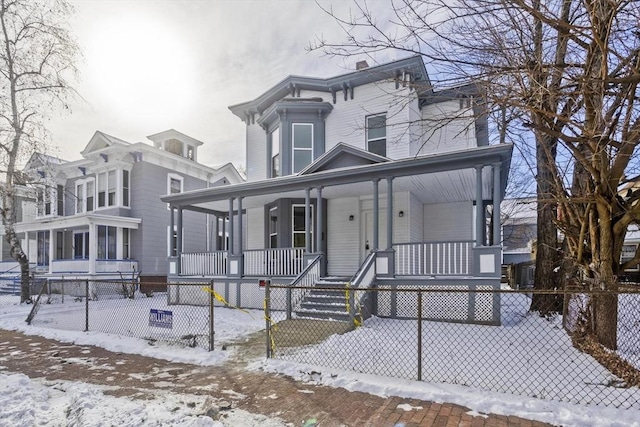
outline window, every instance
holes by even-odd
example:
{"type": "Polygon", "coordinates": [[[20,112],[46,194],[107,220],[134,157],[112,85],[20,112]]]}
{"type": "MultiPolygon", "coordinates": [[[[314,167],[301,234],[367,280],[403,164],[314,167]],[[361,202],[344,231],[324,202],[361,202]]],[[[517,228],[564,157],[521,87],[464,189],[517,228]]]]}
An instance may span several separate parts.
{"type": "Polygon", "coordinates": [[[381,115],[370,116],[366,118],[366,127],[367,149],[370,152],[386,157],[387,150],[386,147],[386,114],[379,114],[381,115]]]}
{"type": "Polygon", "coordinates": [[[307,123],[292,123],[292,172],[297,173],[310,164],[313,160],[313,124],[307,123]]]}
{"type": "Polygon", "coordinates": [[[93,211],[94,209],[95,187],[95,183],[93,179],[85,181],[77,182],[76,185],[75,195],[76,201],[76,214],[93,211]]]}
{"type": "Polygon", "coordinates": [[[62,216],[64,215],[64,186],[62,185],[57,185],[57,194],[56,192],[57,200],[57,215],[62,216]]]}
{"type": "Polygon", "coordinates": [[[77,184],[76,187],[76,213],[78,214],[84,212],[84,207],[85,199],[84,194],[85,184],[83,183],[81,184],[77,184]]]}
{"type": "Polygon", "coordinates": [[[99,174],[98,175],[98,208],[107,206],[106,205],[106,200],[107,174],[105,173],[101,173],[99,174]]]}
{"type": "MultiPolygon", "coordinates": [[[[306,247],[305,216],[305,205],[292,205],[292,237],[293,247],[306,247]]],[[[310,223],[311,233],[313,229],[313,206],[310,206],[311,210],[310,211],[309,225],[310,223]]],[[[312,246],[313,248],[313,238],[311,238],[312,246]]]]}
{"type": "Polygon", "coordinates": [[[165,142],[165,150],[171,153],[181,156],[183,156],[183,143],[176,139],[171,139],[165,142]]]}
{"type": "Polygon", "coordinates": [[[122,173],[122,206],[126,206],[126,207],[130,206],[129,189],[129,171],[127,170],[123,170],[122,173]]]}
{"type": "Polygon", "coordinates": [[[94,210],[95,188],[95,182],[93,180],[86,182],[86,211],[89,212],[94,210]]]}
{"type": "Polygon", "coordinates": [[[123,251],[122,258],[125,259],[129,259],[131,258],[130,247],[130,229],[126,228],[123,228],[122,231],[123,251]]]}
{"type": "Polygon", "coordinates": [[[54,189],[46,186],[42,186],[36,190],[37,208],[37,216],[41,217],[44,216],[51,216],[53,213],[53,200],[58,200],[54,189]]]}
{"type": "Polygon", "coordinates": [[[74,233],[74,259],[89,259],[89,232],[85,232],[83,233],[74,233]]]}
{"type": "Polygon", "coordinates": [[[49,242],[50,236],[49,231],[38,231],[37,234],[37,265],[44,266],[49,265],[49,242]]]}
{"type": "Polygon", "coordinates": [[[190,160],[195,160],[195,150],[193,146],[189,145],[187,145],[187,155],[186,157],[190,160]]]}
{"type": "Polygon", "coordinates": [[[271,134],[271,177],[276,177],[280,176],[280,129],[276,128],[271,134]]]}
{"type": "Polygon", "coordinates": [[[116,204],[116,172],[115,170],[113,171],[109,171],[108,174],[108,206],[115,206],[116,204]]]}
{"type": "Polygon", "coordinates": [[[63,231],[60,231],[56,232],[56,259],[64,259],[64,233],[63,231]]]}
{"type": "Polygon", "coordinates": [[[116,247],[117,249],[116,240],[116,234],[117,230],[116,227],[108,226],[98,226],[98,244],[97,259],[116,259],[116,247]]]}
{"type": "Polygon", "coordinates": [[[278,215],[277,211],[277,207],[273,207],[269,209],[269,248],[278,248],[277,237],[278,215]]]}

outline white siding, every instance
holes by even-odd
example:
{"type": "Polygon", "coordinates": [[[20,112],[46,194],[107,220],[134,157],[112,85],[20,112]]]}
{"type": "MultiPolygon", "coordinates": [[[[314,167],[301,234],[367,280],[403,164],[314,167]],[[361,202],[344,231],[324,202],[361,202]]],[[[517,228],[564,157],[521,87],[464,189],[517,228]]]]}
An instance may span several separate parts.
{"type": "Polygon", "coordinates": [[[423,205],[417,196],[411,193],[409,196],[409,242],[423,242],[424,213],[423,205]]]}
{"type": "Polygon", "coordinates": [[[261,249],[265,248],[264,225],[264,208],[254,208],[250,209],[247,209],[246,214],[247,222],[247,244],[246,249],[261,249]]]}
{"type": "Polygon", "coordinates": [[[424,241],[444,241],[467,240],[472,240],[473,214],[473,202],[458,202],[456,203],[430,204],[424,205],[424,241]]]}
{"type": "Polygon", "coordinates": [[[449,101],[428,105],[422,109],[422,136],[421,141],[426,141],[423,145],[420,141],[416,147],[418,156],[433,153],[446,152],[470,148],[477,146],[473,116],[473,112],[471,108],[460,109],[460,100],[449,101]]]}
{"type": "Polygon", "coordinates": [[[325,150],[329,150],[334,146],[341,142],[366,150],[365,121],[366,116],[385,112],[387,116],[387,156],[395,159],[408,157],[409,153],[409,134],[407,130],[407,112],[402,110],[406,102],[410,102],[406,97],[416,95],[405,88],[395,89],[395,82],[379,82],[354,88],[354,99],[350,99],[350,94],[345,102],[343,92],[336,93],[336,104],[326,120],[326,143],[325,150]]]}
{"type": "MultiPolygon", "coordinates": [[[[395,192],[393,196],[393,243],[406,243],[409,238],[409,193],[405,192],[395,192]],[[399,211],[403,211],[403,217],[399,217],[399,211]]],[[[385,250],[386,244],[386,240],[387,202],[385,185],[380,185],[379,212],[379,234],[380,248],[385,250]]],[[[373,199],[369,196],[361,201],[361,207],[362,211],[373,212],[373,199]]]]}
{"type": "Polygon", "coordinates": [[[246,126],[247,149],[246,154],[247,181],[252,181],[261,180],[267,178],[267,172],[266,168],[267,164],[267,155],[266,132],[257,124],[251,124],[246,126]]]}
{"type": "Polygon", "coordinates": [[[328,233],[327,249],[328,263],[328,275],[342,275],[349,276],[354,274],[359,266],[360,238],[359,233],[360,227],[359,202],[357,198],[345,198],[341,199],[333,199],[328,201],[327,213],[328,233]],[[349,221],[349,215],[354,215],[354,221],[349,221]]]}

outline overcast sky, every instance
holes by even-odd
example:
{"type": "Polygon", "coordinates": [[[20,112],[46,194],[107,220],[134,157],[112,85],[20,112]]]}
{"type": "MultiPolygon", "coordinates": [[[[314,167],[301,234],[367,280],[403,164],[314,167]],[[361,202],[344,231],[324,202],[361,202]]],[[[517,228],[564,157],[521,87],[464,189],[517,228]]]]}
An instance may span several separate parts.
{"type": "MultiPolygon", "coordinates": [[[[199,160],[209,166],[231,161],[238,166],[245,163],[244,124],[228,110],[228,106],[253,99],[290,74],[325,77],[353,70],[358,57],[343,59],[327,57],[320,52],[308,52],[304,49],[318,36],[340,40],[344,38],[337,24],[312,0],[176,1],[158,1],[74,0],[76,11],[71,26],[85,56],[80,65],[81,74],[77,89],[83,99],[73,103],[70,114],[53,118],[48,126],[56,149],[52,154],[74,161],[96,130],[133,142],[147,141],[145,136],[173,128],[204,142],[199,152],[199,160]]],[[[344,0],[322,0],[321,4],[347,14],[352,4],[344,0]]],[[[383,8],[388,2],[380,0],[371,2],[374,8],[383,8]]],[[[397,54],[389,52],[384,59],[395,59],[397,54]]]]}

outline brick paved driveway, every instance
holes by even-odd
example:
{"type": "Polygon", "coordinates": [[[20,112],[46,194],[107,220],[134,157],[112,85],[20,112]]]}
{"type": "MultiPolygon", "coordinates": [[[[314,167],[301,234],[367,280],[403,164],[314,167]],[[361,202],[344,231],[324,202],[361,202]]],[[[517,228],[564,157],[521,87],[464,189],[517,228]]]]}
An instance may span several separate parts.
{"type": "Polygon", "coordinates": [[[423,426],[546,426],[544,423],[500,415],[472,416],[468,408],[448,403],[441,404],[419,400],[394,397],[386,399],[369,394],[301,383],[288,377],[245,370],[241,360],[233,360],[223,366],[205,367],[170,362],[147,357],[111,352],[98,347],[67,344],[43,338],[0,329],[0,356],[16,353],[20,357],[9,357],[0,363],[4,372],[22,373],[32,378],[45,378],[51,380],[81,381],[98,385],[119,386],[113,390],[104,390],[105,394],[135,398],[143,398],[157,390],[206,395],[232,402],[233,406],[254,413],[277,417],[295,426],[301,426],[304,419],[315,417],[319,422],[319,427],[344,426],[371,426],[392,427],[398,423],[404,423],[406,427],[423,426]]]}

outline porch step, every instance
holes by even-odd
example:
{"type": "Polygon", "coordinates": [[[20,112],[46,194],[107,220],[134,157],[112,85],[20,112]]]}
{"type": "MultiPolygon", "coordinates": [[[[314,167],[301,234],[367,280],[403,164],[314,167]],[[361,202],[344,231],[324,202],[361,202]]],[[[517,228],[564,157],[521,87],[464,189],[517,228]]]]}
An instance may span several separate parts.
{"type": "Polygon", "coordinates": [[[313,289],[304,297],[295,313],[298,317],[315,319],[345,321],[349,321],[349,314],[346,310],[346,300],[344,288],[349,279],[344,277],[325,277],[316,281],[315,285],[317,289],[313,289]]]}

